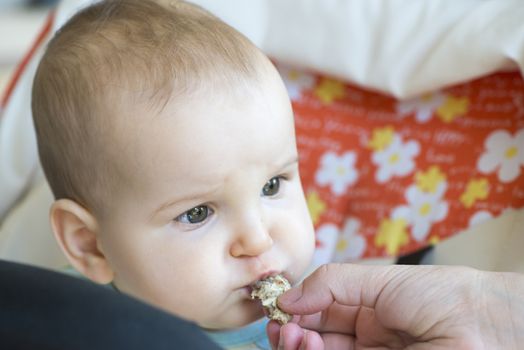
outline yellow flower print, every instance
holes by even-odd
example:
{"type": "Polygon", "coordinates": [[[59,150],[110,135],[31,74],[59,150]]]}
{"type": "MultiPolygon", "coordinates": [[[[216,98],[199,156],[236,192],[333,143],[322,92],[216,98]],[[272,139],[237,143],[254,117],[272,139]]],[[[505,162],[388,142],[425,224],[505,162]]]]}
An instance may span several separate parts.
{"type": "Polygon", "coordinates": [[[431,120],[435,110],[445,101],[446,95],[440,92],[436,92],[409,99],[402,100],[397,103],[396,109],[400,116],[405,116],[414,113],[415,115],[415,120],[419,123],[425,123],[431,120]]]}
{"type": "Polygon", "coordinates": [[[478,179],[474,179],[470,180],[466,186],[466,188],[462,195],[461,194],[460,200],[466,208],[471,208],[477,200],[482,200],[487,198],[489,193],[489,181],[485,178],[478,179]]]}
{"type": "Polygon", "coordinates": [[[436,115],[444,122],[449,123],[458,117],[463,115],[467,112],[469,104],[469,100],[467,97],[461,98],[457,98],[452,96],[448,96],[445,101],[441,106],[437,108],[436,115]]]}
{"type": "Polygon", "coordinates": [[[340,81],[332,79],[327,78],[323,78],[320,83],[315,89],[315,94],[323,103],[328,104],[332,103],[336,99],[344,97],[345,93],[345,88],[344,84],[340,81]]]}
{"type": "Polygon", "coordinates": [[[394,136],[394,128],[391,126],[387,126],[383,128],[377,128],[372,131],[372,135],[371,139],[368,144],[369,148],[375,151],[381,151],[385,149],[393,142],[394,136]]]}
{"type": "Polygon", "coordinates": [[[343,238],[341,238],[337,243],[336,247],[336,251],[338,252],[342,252],[346,250],[348,248],[349,244],[347,240],[343,238]]]}
{"type": "Polygon", "coordinates": [[[307,206],[314,225],[318,222],[320,216],[324,213],[326,209],[326,205],[324,201],[320,198],[317,192],[313,191],[314,192],[309,192],[307,196],[307,206]]]}
{"type": "Polygon", "coordinates": [[[439,236],[434,235],[436,236],[431,236],[429,240],[429,242],[431,245],[435,245],[439,243],[440,241],[440,240],[439,236]]]}
{"type": "Polygon", "coordinates": [[[294,81],[298,81],[299,77],[300,77],[300,73],[296,70],[289,70],[288,77],[290,80],[294,81]]]}
{"type": "Polygon", "coordinates": [[[435,193],[437,189],[439,184],[446,181],[446,175],[442,172],[438,166],[431,166],[426,172],[420,171],[416,173],[415,177],[416,185],[422,192],[435,193]]]}
{"type": "Polygon", "coordinates": [[[409,238],[408,233],[406,229],[408,224],[406,220],[401,218],[397,219],[385,219],[380,223],[379,232],[375,239],[375,245],[378,247],[384,246],[388,254],[395,257],[401,246],[405,245],[409,242],[409,238]]]}

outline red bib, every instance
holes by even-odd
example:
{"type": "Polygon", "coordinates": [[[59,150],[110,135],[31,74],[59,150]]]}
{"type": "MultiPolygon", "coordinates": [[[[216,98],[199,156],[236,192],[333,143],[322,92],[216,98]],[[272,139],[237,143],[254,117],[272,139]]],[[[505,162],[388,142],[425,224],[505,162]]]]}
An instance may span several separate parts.
{"type": "Polygon", "coordinates": [[[305,193],[317,236],[317,252],[323,261],[348,261],[366,258],[402,255],[436,243],[483,221],[497,216],[505,211],[524,207],[524,81],[519,73],[498,73],[464,84],[408,100],[401,101],[323,76],[279,66],[294,106],[301,175],[305,193]]]}

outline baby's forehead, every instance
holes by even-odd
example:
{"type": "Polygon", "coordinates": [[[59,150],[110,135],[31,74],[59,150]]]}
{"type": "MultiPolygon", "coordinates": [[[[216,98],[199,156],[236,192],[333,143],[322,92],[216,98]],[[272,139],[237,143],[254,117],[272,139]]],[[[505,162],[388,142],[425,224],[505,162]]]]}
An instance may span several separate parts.
{"type": "Polygon", "coordinates": [[[230,146],[249,148],[254,152],[268,143],[283,138],[293,138],[293,120],[287,96],[278,91],[281,87],[268,84],[251,83],[251,87],[247,85],[233,89],[222,89],[218,91],[211,89],[203,89],[192,94],[169,99],[161,108],[157,106],[150,107],[147,103],[128,105],[121,112],[114,132],[119,135],[115,138],[123,152],[133,155],[129,161],[137,166],[142,165],[141,157],[145,157],[149,163],[162,162],[171,157],[172,161],[183,163],[185,167],[193,167],[198,165],[193,159],[209,160],[209,163],[219,162],[230,155],[220,152],[227,148],[229,153],[235,152],[230,146]],[[216,158],[208,159],[211,154],[216,158]]]}

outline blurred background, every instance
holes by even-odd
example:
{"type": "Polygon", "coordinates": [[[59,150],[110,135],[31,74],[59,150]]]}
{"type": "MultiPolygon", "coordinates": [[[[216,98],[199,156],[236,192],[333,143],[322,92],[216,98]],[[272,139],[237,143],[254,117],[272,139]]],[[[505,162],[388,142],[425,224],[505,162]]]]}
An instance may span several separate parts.
{"type": "Polygon", "coordinates": [[[24,55],[30,47],[38,32],[40,30],[50,8],[58,2],[57,0],[0,0],[0,90],[2,93],[16,65],[24,55]]]}
{"type": "MultiPolygon", "coordinates": [[[[303,183],[317,231],[318,262],[351,260],[390,264],[399,256],[399,262],[465,265],[487,270],[524,272],[522,253],[524,249],[524,160],[515,156],[524,154],[524,144],[520,138],[524,133],[524,21],[524,0],[455,1],[451,7],[445,0],[400,1],[395,2],[358,0],[337,1],[267,0],[190,0],[211,11],[245,34],[276,62],[289,91],[297,118],[297,136],[302,162],[303,183]],[[354,186],[342,196],[316,180],[316,173],[328,173],[333,186],[341,180],[345,187],[354,186]],[[337,153],[335,161],[324,170],[321,156],[337,153]],[[501,177],[503,167],[510,167],[515,174],[511,181],[501,177]],[[411,170],[402,173],[393,164],[410,164],[411,170]],[[406,150],[416,144],[419,155],[415,169],[414,153],[406,150]],[[399,211],[411,216],[397,218],[389,215],[399,211]],[[479,159],[487,159],[486,167],[477,165],[479,159]],[[497,144],[493,152],[486,144],[497,144]],[[387,180],[375,180],[386,173],[387,180]],[[350,160],[359,158],[358,167],[350,160]],[[346,170],[340,172],[339,160],[346,170]]],[[[0,258],[56,268],[66,263],[52,236],[47,215],[52,196],[39,167],[31,121],[29,98],[34,66],[20,86],[18,99],[12,98],[10,113],[3,114],[0,142],[0,258]]],[[[19,63],[32,46],[57,0],[0,0],[0,93],[4,90],[19,63]]],[[[81,0],[71,0],[61,8],[64,21],[81,0]]]]}

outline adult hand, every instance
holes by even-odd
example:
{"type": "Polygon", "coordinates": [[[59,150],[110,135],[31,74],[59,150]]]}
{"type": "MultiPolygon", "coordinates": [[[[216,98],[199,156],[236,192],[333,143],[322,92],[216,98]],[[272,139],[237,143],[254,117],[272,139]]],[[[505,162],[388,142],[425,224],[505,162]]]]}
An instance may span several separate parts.
{"type": "Polygon", "coordinates": [[[416,266],[370,266],[343,264],[323,265],[300,284],[279,297],[279,308],[295,316],[292,322],[281,327],[274,321],[269,323],[267,331],[273,348],[284,349],[489,349],[517,349],[524,344],[524,276],[513,273],[495,273],[460,267],[416,266]]]}

